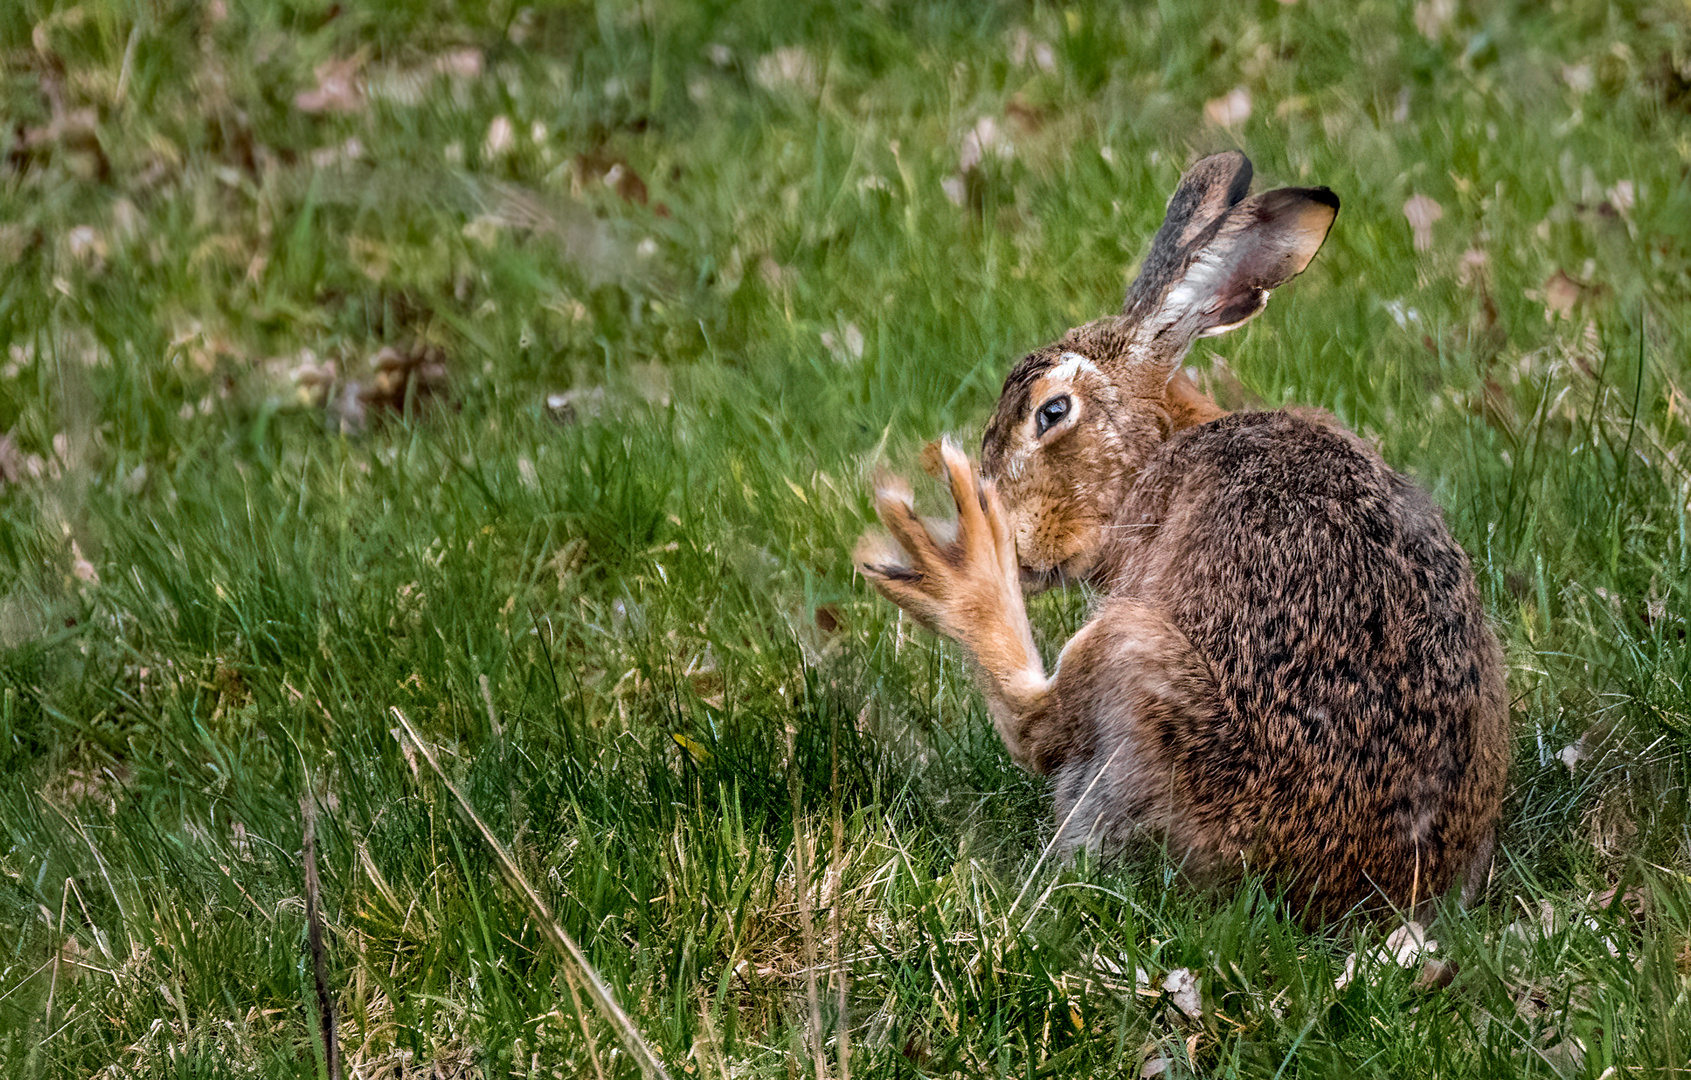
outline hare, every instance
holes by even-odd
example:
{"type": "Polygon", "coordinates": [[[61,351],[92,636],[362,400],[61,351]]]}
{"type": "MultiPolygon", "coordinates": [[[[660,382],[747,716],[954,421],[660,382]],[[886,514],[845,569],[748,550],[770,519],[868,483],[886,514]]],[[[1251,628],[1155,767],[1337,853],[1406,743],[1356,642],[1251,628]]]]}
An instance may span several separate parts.
{"type": "Polygon", "coordinates": [[[1511,747],[1503,666],[1466,558],[1431,499],[1328,413],[1305,408],[1225,413],[1180,371],[1191,341],[1236,327],[1262,310],[1271,290],[1302,272],[1324,241],[1340,202],[1328,188],[1282,188],[1247,197],[1252,165],[1236,151],[1202,159],[1183,176],[1120,315],[1085,324],[1013,366],[982,441],[980,474],[955,445],[943,443],[940,462],[957,508],[956,536],[915,516],[907,484],[881,476],[874,502],[891,539],[866,535],[854,560],[887,599],[970,653],[997,730],[1015,761],[1053,779],[1058,848],[1114,850],[1143,829],[1160,835],[1194,880],[1215,882],[1244,870],[1262,873],[1306,917],[1323,919],[1360,905],[1419,909],[1458,886],[1469,903],[1488,872],[1511,747]],[[1023,591],[1085,581],[1102,597],[1048,676],[1033,640],[1023,591]]]}

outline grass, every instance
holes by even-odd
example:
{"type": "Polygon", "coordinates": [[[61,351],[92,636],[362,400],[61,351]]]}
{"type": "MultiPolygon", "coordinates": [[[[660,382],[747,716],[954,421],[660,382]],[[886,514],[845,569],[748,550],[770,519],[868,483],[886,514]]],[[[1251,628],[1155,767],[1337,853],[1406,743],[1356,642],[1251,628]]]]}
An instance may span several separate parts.
{"type": "MultiPolygon", "coordinates": [[[[335,4],[298,0],[14,2],[0,12],[0,433],[0,1071],[15,1077],[295,1077],[320,1070],[305,923],[301,798],[314,804],[332,987],[348,1069],[360,1077],[636,1076],[640,1069],[392,716],[402,710],[674,1076],[1449,1076],[1684,1076],[1691,1058],[1691,672],[1686,449],[1691,398],[1691,18],[1681,6],[1622,3],[961,4],[335,4]],[[1179,887],[1156,851],[1113,867],[1041,861],[1050,826],[1043,785],[1010,766],[955,651],[903,625],[852,576],[847,553],[868,519],[867,473],[947,429],[974,438],[1014,357],[1117,304],[1184,162],[1228,145],[1249,151],[1264,183],[1328,183],[1345,206],[1317,262],[1247,329],[1202,345],[1192,360],[1230,404],[1308,402],[1332,409],[1432,491],[1469,552],[1508,655],[1519,742],[1499,862],[1482,903],[1431,928],[1461,971],[1447,990],[1417,990],[1414,971],[1366,959],[1377,927],[1302,928],[1259,887],[1206,895],[1179,887]],[[1419,251],[1402,207],[1418,194],[1443,208],[1419,251]],[[1204,109],[1240,86],[1253,108],[1227,129],[1204,109]],[[958,161],[969,134],[987,149],[972,170],[958,161]]],[[[1085,596],[1035,605],[1051,647],[1085,618],[1085,596]]]]}

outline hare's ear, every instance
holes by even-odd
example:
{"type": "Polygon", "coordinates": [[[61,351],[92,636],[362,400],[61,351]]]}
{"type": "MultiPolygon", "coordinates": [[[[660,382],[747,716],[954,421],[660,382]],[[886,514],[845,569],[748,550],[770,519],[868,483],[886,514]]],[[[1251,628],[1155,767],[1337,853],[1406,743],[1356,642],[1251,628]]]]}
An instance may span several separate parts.
{"type": "Polygon", "coordinates": [[[1214,236],[1194,254],[1182,278],[1164,297],[1163,310],[1172,320],[1190,327],[1194,336],[1209,337],[1239,326],[1264,308],[1271,291],[1302,272],[1322,246],[1339,209],[1339,198],[1328,188],[1279,188],[1247,199],[1228,212],[1214,236]]]}
{"type": "Polygon", "coordinates": [[[1339,208],[1339,198],[1327,188],[1282,188],[1245,198],[1251,168],[1244,156],[1234,153],[1203,159],[1184,176],[1138,279],[1130,290],[1122,313],[1132,329],[1128,360],[1141,372],[1171,373],[1194,338],[1218,334],[1239,325],[1262,310],[1270,291],[1303,271],[1323,243],[1339,208]]]}
{"type": "Polygon", "coordinates": [[[1182,351],[1194,337],[1209,336],[1231,329],[1263,310],[1270,291],[1303,271],[1320,248],[1338,212],[1339,198],[1328,188],[1281,188],[1243,199],[1201,229],[1190,244],[1153,264],[1151,257],[1129,295],[1125,315],[1140,323],[1138,337],[1167,338],[1182,351]]]}
{"type": "Polygon", "coordinates": [[[1130,289],[1124,305],[1124,315],[1137,314],[1148,292],[1157,291],[1160,283],[1164,288],[1180,275],[1192,249],[1212,234],[1228,211],[1246,197],[1254,170],[1248,158],[1235,150],[1202,158],[1186,172],[1169,203],[1164,223],[1155,235],[1140,274],[1130,289]]]}

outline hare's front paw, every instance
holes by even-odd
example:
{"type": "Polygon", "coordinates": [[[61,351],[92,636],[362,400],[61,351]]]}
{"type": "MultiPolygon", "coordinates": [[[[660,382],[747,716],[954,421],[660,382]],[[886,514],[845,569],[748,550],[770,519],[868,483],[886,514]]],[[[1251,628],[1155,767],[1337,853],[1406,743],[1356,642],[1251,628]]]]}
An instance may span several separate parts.
{"type": "Polygon", "coordinates": [[[957,510],[956,539],[947,540],[935,535],[935,528],[915,515],[909,486],[899,477],[879,477],[876,493],[877,512],[892,538],[869,533],[860,541],[854,558],[862,572],[885,596],[928,627],[956,639],[980,654],[990,641],[1007,633],[1020,640],[1026,621],[1014,541],[1004,508],[992,481],[982,481],[972,462],[948,439],[941,445],[941,460],[957,510]]]}

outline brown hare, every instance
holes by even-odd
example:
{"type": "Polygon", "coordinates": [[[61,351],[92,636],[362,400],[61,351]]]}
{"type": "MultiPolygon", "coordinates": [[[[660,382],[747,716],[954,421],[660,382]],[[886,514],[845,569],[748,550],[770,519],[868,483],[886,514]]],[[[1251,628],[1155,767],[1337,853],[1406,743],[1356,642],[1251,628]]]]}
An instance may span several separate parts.
{"type": "Polygon", "coordinates": [[[1243,870],[1263,873],[1305,917],[1328,918],[1360,904],[1416,909],[1458,885],[1469,900],[1488,872],[1511,747],[1503,666],[1466,558],[1432,500],[1326,412],[1302,408],[1227,414],[1200,392],[1178,366],[1194,338],[1230,330],[1263,309],[1270,290],[1302,272],[1322,244],[1340,203],[1329,189],[1282,188],[1247,197],[1252,166],[1239,152],[1203,158],[1182,179],[1121,314],[1084,325],[1014,365],[982,441],[981,476],[949,441],[940,453],[959,517],[955,534],[917,518],[904,482],[882,477],[875,506],[892,539],[864,537],[855,561],[881,592],[924,625],[959,642],[972,657],[997,729],[1014,760],[1053,779],[1060,849],[1116,849],[1138,830],[1153,829],[1196,880],[1213,881],[1243,870]],[[1091,619],[1063,648],[1049,675],[1034,644],[1022,590],[1085,581],[1102,595],[1091,619]]]}

